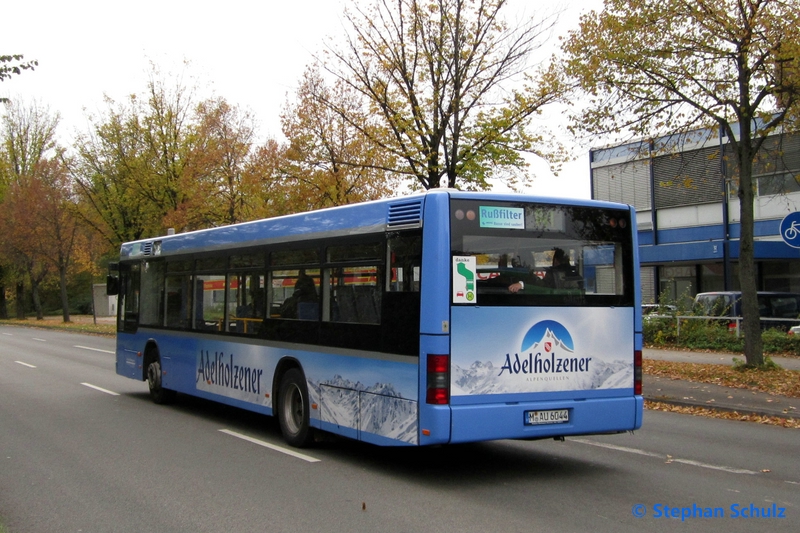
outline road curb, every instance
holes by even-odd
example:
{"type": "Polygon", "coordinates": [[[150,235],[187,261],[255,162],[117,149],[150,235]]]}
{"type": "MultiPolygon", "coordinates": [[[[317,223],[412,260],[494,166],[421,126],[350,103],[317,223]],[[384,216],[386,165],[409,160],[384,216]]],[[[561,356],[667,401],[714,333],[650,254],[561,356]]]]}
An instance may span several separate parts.
{"type": "Polygon", "coordinates": [[[790,420],[800,420],[800,413],[796,414],[772,411],[736,408],[721,406],[708,403],[701,403],[682,400],[666,397],[645,396],[645,400],[667,404],[682,407],[687,407],[704,408],[714,411],[744,415],[772,417],[780,418],[790,420]]]}

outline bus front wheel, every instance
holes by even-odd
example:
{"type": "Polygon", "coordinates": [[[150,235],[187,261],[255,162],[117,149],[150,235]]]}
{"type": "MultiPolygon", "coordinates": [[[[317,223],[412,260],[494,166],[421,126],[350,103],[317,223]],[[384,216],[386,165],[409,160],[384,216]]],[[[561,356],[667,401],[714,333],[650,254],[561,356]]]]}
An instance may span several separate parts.
{"type": "Polygon", "coordinates": [[[309,402],[307,386],[303,373],[297,367],[287,371],[281,379],[279,395],[278,415],[281,431],[286,442],[294,447],[303,447],[309,444],[313,436],[309,420],[309,402]]]}
{"type": "Polygon", "coordinates": [[[166,389],[162,386],[162,371],[159,359],[152,360],[147,368],[147,379],[150,395],[154,403],[159,404],[167,404],[175,400],[176,393],[174,390],[166,389]]]}

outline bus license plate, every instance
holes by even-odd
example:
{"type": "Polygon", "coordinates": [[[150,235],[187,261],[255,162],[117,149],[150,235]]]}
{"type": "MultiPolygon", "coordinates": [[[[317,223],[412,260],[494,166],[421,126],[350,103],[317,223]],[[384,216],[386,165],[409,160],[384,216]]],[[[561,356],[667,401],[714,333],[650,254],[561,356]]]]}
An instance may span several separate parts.
{"type": "Polygon", "coordinates": [[[525,411],[525,424],[528,425],[542,424],[559,423],[564,423],[569,422],[569,412],[566,408],[561,410],[525,411]]]}

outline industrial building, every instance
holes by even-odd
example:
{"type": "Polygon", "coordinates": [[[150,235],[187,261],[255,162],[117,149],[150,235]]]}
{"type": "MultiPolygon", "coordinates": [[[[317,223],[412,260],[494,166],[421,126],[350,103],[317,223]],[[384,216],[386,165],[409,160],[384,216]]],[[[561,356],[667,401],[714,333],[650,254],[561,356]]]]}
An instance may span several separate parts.
{"type": "MultiPolygon", "coordinates": [[[[636,207],[640,253],[643,302],[656,302],[660,295],[671,300],[691,298],[698,292],[739,290],[738,268],[740,225],[737,166],[727,139],[717,128],[713,128],[590,150],[592,198],[627,203],[636,207]]],[[[800,292],[800,249],[790,246],[781,231],[781,224],[787,216],[800,211],[800,134],[781,134],[771,135],[759,153],[754,169],[754,182],[756,186],[755,215],[755,251],[758,290],[800,292]]]]}

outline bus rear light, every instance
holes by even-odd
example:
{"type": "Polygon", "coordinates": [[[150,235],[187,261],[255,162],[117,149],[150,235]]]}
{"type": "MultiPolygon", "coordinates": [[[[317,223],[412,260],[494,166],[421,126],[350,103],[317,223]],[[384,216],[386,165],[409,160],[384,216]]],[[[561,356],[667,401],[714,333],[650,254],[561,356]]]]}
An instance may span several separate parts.
{"type": "Polygon", "coordinates": [[[432,354],[428,354],[427,359],[427,382],[426,403],[437,405],[445,405],[449,403],[450,392],[449,389],[449,366],[449,355],[432,354]]]}
{"type": "Polygon", "coordinates": [[[634,353],[634,395],[642,395],[642,381],[643,377],[642,364],[642,351],[637,349],[634,353]]]}
{"type": "Polygon", "coordinates": [[[428,354],[427,365],[427,369],[428,373],[445,373],[449,372],[449,355],[440,355],[428,354]]]}

